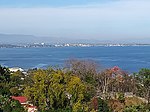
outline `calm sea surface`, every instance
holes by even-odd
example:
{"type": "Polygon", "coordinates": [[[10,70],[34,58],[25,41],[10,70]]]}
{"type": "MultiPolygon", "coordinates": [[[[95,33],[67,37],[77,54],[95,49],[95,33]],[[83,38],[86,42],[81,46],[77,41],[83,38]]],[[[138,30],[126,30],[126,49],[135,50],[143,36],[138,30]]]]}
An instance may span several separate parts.
{"type": "Polygon", "coordinates": [[[141,47],[135,46],[136,47],[131,46],[129,47],[73,47],[43,48],[0,48],[0,64],[5,66],[12,67],[21,67],[25,69],[34,68],[44,68],[50,66],[58,65],[62,66],[67,59],[73,58],[86,59],[90,59],[95,61],[101,65],[106,68],[109,67],[118,66],[124,70],[131,72],[137,72],[139,69],[144,68],[150,68],[150,46],[139,46],[141,47]]]}

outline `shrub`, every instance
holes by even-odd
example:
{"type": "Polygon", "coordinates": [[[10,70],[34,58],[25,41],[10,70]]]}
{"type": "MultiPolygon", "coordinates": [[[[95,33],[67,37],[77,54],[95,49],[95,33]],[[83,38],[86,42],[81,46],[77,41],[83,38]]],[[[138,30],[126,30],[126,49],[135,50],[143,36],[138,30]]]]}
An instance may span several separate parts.
{"type": "Polygon", "coordinates": [[[150,112],[150,108],[148,106],[144,105],[131,105],[133,106],[126,107],[123,112],[150,112]]]}
{"type": "Polygon", "coordinates": [[[125,103],[125,98],[124,93],[119,93],[118,95],[118,99],[121,103],[125,103]]]}

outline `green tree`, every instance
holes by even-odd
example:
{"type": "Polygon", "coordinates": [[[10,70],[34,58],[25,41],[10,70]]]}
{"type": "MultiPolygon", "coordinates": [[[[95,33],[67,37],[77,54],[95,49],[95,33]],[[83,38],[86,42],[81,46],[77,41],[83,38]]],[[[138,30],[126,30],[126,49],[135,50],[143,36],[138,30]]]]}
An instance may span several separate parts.
{"type": "Polygon", "coordinates": [[[105,101],[99,97],[99,98],[96,97],[92,99],[92,105],[95,111],[100,112],[110,112],[110,110],[106,101],[105,101]]]}
{"type": "Polygon", "coordinates": [[[145,90],[146,96],[147,100],[148,98],[148,103],[150,103],[150,69],[141,69],[137,75],[138,81],[139,79],[139,84],[142,85],[145,90]]]}
{"type": "Polygon", "coordinates": [[[98,112],[110,112],[109,108],[106,102],[100,98],[98,98],[98,112]]]}
{"type": "Polygon", "coordinates": [[[45,82],[47,78],[48,80],[48,78],[45,71],[40,69],[38,70],[34,73],[35,75],[34,74],[32,81],[33,79],[34,84],[31,85],[26,87],[24,91],[25,96],[28,96],[28,99],[32,101],[34,105],[38,106],[42,111],[46,106],[46,86],[45,82]]]}
{"type": "Polygon", "coordinates": [[[5,95],[10,95],[11,94],[9,90],[10,89],[10,85],[9,84],[11,80],[10,77],[10,73],[8,68],[0,66],[0,94],[5,95]]]}
{"type": "Polygon", "coordinates": [[[69,74],[65,73],[61,70],[49,70],[51,69],[43,70],[39,69],[39,70],[33,72],[34,76],[32,77],[33,83],[33,84],[26,87],[24,91],[25,97],[26,95],[29,99],[31,101],[38,107],[40,111],[44,111],[47,110],[51,111],[66,110],[66,109],[68,110],[77,111],[86,107],[84,102],[84,94],[86,90],[86,86],[85,85],[77,76],[73,76],[69,74]]]}
{"type": "Polygon", "coordinates": [[[125,103],[125,98],[124,93],[118,93],[118,99],[121,103],[125,103]]]}
{"type": "Polygon", "coordinates": [[[23,88],[25,76],[21,71],[18,71],[16,72],[11,73],[10,77],[10,81],[11,79],[9,86],[10,84],[10,91],[12,95],[17,96],[24,94],[23,93],[24,86],[23,88]]]}
{"type": "Polygon", "coordinates": [[[131,105],[133,106],[129,106],[124,109],[123,112],[150,112],[150,108],[148,107],[146,106],[148,105],[131,105]]]}

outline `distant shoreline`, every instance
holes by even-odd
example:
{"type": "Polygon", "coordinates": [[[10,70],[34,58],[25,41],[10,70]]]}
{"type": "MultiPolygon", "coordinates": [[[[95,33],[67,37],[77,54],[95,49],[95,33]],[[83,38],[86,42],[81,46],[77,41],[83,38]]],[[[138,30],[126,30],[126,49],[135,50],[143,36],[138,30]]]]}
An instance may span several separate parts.
{"type": "Polygon", "coordinates": [[[116,44],[111,43],[101,44],[95,44],[81,43],[71,43],[57,44],[52,44],[38,43],[34,43],[32,44],[0,44],[0,48],[42,48],[57,47],[96,47],[100,46],[105,47],[119,47],[134,46],[150,46],[150,44],[118,44],[120,43],[116,44]]]}

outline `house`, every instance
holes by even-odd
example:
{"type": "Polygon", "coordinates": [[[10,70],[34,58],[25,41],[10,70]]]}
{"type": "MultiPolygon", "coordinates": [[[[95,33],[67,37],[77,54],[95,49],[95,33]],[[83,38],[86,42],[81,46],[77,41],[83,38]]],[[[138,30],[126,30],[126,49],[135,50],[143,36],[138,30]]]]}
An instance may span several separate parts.
{"type": "Polygon", "coordinates": [[[25,71],[23,69],[18,67],[13,67],[15,68],[10,68],[8,69],[12,72],[22,71],[21,72],[25,71]]]}
{"type": "Polygon", "coordinates": [[[12,96],[11,98],[15,100],[18,100],[21,104],[23,106],[26,108],[27,108],[28,112],[36,112],[37,111],[37,107],[32,105],[31,103],[30,105],[26,97],[22,96],[12,96]]]}
{"type": "Polygon", "coordinates": [[[30,106],[32,105],[28,106],[28,112],[36,112],[37,111],[37,107],[35,106],[30,106]]]}
{"type": "Polygon", "coordinates": [[[23,96],[12,96],[11,98],[15,100],[18,100],[21,104],[22,105],[27,105],[28,103],[27,98],[23,96]]]}

